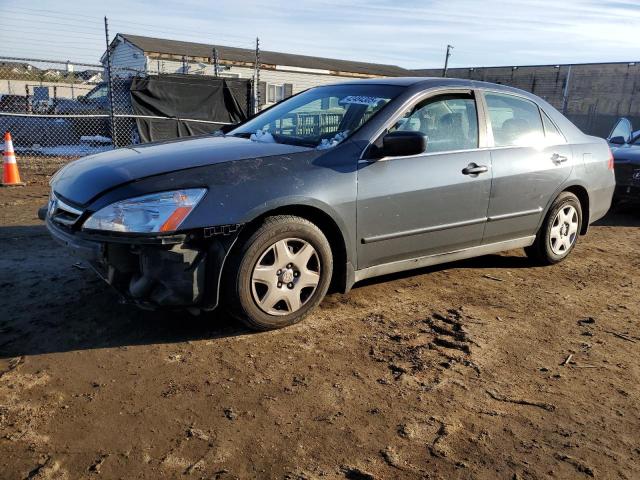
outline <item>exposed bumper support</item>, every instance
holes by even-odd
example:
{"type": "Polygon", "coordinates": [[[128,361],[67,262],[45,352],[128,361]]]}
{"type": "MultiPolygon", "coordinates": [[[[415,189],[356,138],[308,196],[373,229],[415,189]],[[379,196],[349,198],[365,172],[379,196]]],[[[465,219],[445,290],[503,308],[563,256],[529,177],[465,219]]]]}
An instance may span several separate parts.
{"type": "Polygon", "coordinates": [[[235,237],[206,238],[188,234],[183,242],[164,244],[154,239],[146,239],[148,243],[139,240],[128,242],[105,240],[103,236],[95,239],[90,236],[63,230],[46,218],[47,228],[55,240],[73,251],[74,255],[88,262],[97,273],[123,296],[125,300],[145,308],[172,307],[198,308],[202,310],[211,310],[217,306],[220,278],[223,265],[235,237]]]}

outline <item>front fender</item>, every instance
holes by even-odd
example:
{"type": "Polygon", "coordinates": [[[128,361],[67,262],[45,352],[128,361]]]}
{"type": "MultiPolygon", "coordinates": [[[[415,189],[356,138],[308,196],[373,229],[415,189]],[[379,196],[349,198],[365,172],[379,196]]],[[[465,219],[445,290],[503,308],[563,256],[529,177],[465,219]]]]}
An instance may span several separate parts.
{"type": "Polygon", "coordinates": [[[318,210],[327,215],[334,221],[343,234],[346,246],[350,244],[350,238],[348,238],[349,229],[341,215],[332,207],[327,203],[314,198],[302,196],[291,195],[270,200],[255,207],[246,212],[240,223],[245,224],[253,221],[260,217],[275,211],[286,208],[309,207],[318,210]]]}

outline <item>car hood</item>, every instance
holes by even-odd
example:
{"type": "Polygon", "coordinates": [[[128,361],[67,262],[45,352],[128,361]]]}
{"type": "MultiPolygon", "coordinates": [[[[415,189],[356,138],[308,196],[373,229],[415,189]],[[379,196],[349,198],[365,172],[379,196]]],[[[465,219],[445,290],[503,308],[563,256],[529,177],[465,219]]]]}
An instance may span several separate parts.
{"type": "Polygon", "coordinates": [[[86,110],[90,108],[95,109],[95,106],[75,100],[65,99],[58,99],[56,102],[56,112],[59,113],[69,112],[73,112],[81,110],[86,110]]]}
{"type": "Polygon", "coordinates": [[[85,157],[70,163],[58,172],[51,181],[52,189],[60,196],[78,205],[85,205],[104,192],[126,183],[152,176],[186,169],[245,159],[267,157],[309,151],[311,148],[274,143],[261,143],[242,138],[206,136],[206,137],[183,139],[119,149],[85,157]]]}

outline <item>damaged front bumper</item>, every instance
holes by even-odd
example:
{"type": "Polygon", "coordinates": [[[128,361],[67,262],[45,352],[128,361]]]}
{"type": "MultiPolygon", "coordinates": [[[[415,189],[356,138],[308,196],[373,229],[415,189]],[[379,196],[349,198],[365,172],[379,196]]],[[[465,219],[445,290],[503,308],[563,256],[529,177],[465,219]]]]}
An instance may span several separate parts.
{"type": "Polygon", "coordinates": [[[45,216],[46,225],[53,238],[59,243],[71,249],[75,256],[84,260],[109,284],[121,294],[124,300],[144,308],[153,309],[160,307],[178,307],[202,310],[213,310],[218,304],[221,274],[225,259],[237,236],[236,231],[231,235],[227,229],[219,235],[211,233],[211,229],[174,235],[150,236],[126,236],[90,234],[61,227],[51,220],[49,216],[45,216]]]}

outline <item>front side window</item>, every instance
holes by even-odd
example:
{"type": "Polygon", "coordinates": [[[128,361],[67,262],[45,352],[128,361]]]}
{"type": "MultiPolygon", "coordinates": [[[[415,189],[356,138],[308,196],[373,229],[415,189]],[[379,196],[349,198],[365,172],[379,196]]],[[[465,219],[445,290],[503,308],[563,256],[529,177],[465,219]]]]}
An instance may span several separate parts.
{"type": "Polygon", "coordinates": [[[421,132],[426,138],[427,144],[426,153],[472,149],[478,147],[478,122],[475,101],[471,95],[444,95],[425,100],[417,104],[404,115],[389,131],[408,131],[421,132]]]}
{"type": "Polygon", "coordinates": [[[323,149],[336,146],[364,124],[402,91],[404,87],[389,85],[363,84],[349,84],[314,88],[285,100],[230,132],[229,135],[249,138],[254,141],[284,143],[323,149]]]}
{"type": "Polygon", "coordinates": [[[523,98],[511,95],[491,93],[486,93],[485,95],[495,146],[499,147],[506,146],[533,146],[545,144],[545,139],[541,116],[538,106],[533,102],[523,98]]]}

